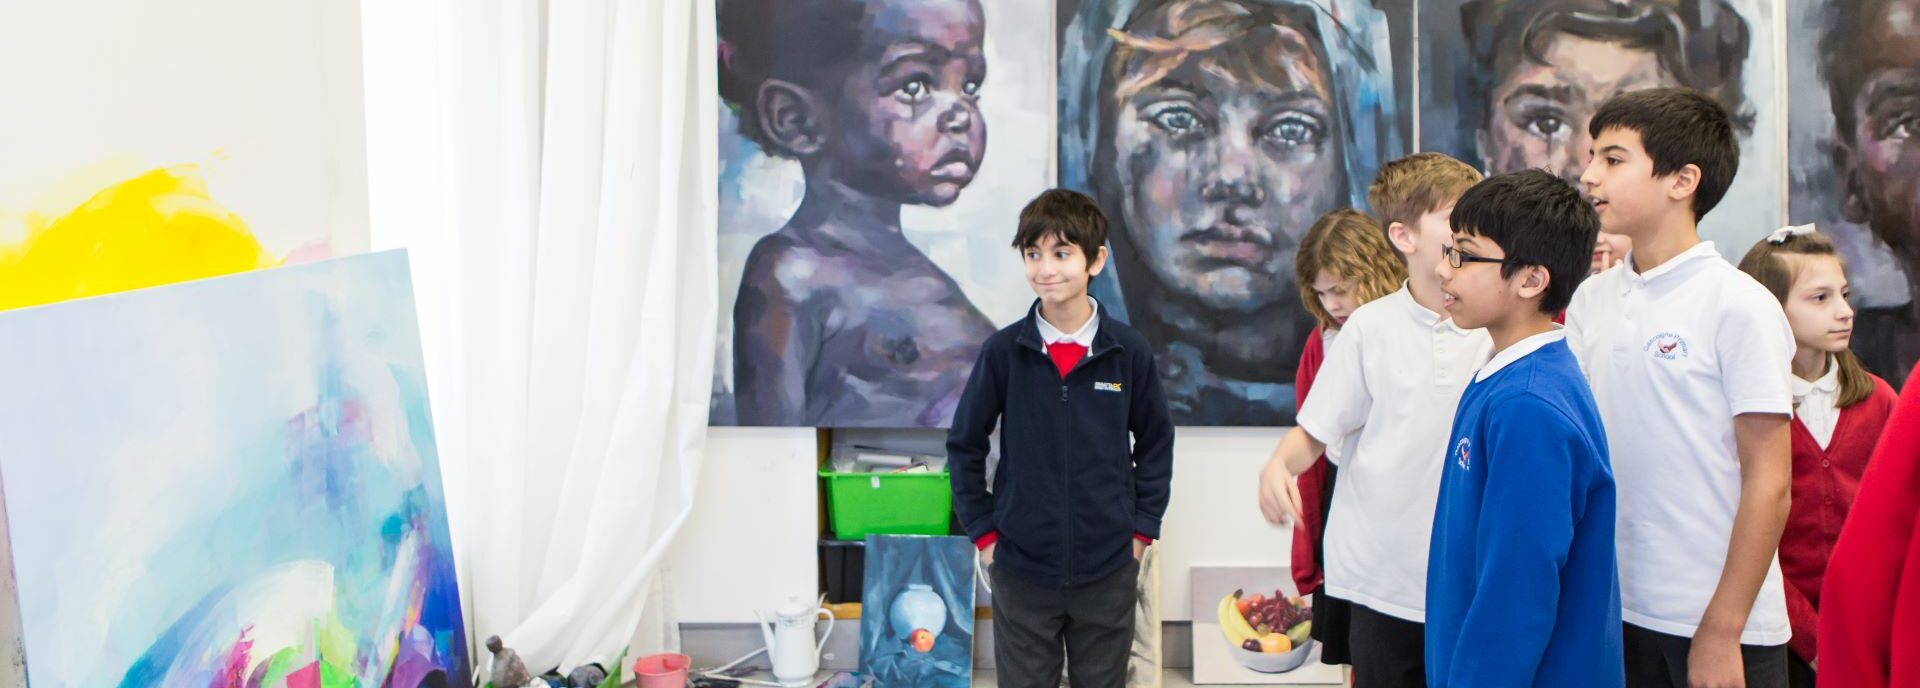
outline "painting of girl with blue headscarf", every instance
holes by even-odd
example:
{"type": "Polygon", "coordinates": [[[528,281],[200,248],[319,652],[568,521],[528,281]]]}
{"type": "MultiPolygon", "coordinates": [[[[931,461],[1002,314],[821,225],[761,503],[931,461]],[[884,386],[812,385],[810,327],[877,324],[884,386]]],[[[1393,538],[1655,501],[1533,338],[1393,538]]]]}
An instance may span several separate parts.
{"type": "Polygon", "coordinates": [[[1294,420],[1292,377],[1313,321],[1298,294],[1293,273],[1295,246],[1318,217],[1335,209],[1364,205],[1364,191],[1379,163],[1400,155],[1409,125],[1396,95],[1390,28],[1409,24],[1410,2],[1391,14],[1359,0],[1130,0],[1078,3],[1060,3],[1060,184],[1097,198],[1112,222],[1110,270],[1094,284],[1095,298],[1153,342],[1176,422],[1185,425],[1288,425],[1294,420]]]}

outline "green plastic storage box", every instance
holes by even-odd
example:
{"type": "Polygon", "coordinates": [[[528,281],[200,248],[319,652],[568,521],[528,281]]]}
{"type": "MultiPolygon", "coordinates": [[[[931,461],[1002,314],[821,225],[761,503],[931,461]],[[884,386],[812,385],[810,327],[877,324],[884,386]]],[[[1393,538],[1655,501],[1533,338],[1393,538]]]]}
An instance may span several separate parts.
{"type": "Polygon", "coordinates": [[[818,473],[826,481],[831,528],[837,540],[860,540],[871,534],[944,535],[949,534],[951,503],[950,476],[944,471],[933,473],[837,473],[823,466],[818,473]]]}

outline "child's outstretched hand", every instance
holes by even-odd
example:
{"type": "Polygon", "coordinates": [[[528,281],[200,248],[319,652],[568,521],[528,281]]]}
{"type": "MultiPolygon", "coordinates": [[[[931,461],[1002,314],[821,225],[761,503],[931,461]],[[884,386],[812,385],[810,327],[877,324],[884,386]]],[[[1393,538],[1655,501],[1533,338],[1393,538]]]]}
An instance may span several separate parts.
{"type": "Polygon", "coordinates": [[[1271,523],[1282,526],[1289,526],[1300,518],[1302,507],[1296,478],[1283,461],[1277,456],[1262,469],[1259,481],[1259,506],[1264,517],[1271,523]]]}

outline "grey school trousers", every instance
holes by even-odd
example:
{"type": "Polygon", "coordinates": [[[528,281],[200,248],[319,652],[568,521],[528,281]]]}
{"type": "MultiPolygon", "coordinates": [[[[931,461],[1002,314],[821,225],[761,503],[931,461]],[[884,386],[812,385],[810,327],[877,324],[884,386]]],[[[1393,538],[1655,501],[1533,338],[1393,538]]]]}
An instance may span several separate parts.
{"type": "Polygon", "coordinates": [[[1058,688],[1065,660],[1070,657],[1073,669],[1068,679],[1072,688],[1124,688],[1133,640],[1139,563],[1131,561],[1102,580],[1069,589],[1038,585],[1009,574],[991,571],[996,672],[997,685],[1003,688],[1058,688]]]}

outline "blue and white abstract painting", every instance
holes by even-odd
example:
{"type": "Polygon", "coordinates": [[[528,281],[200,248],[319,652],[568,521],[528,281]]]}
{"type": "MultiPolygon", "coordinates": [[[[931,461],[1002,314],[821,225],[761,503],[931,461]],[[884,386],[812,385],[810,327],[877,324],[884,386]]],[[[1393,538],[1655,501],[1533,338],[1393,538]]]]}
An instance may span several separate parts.
{"type": "Polygon", "coordinates": [[[29,682],[34,686],[398,687],[471,685],[470,666],[405,253],[389,252],[0,313],[0,462],[29,682]]]}

